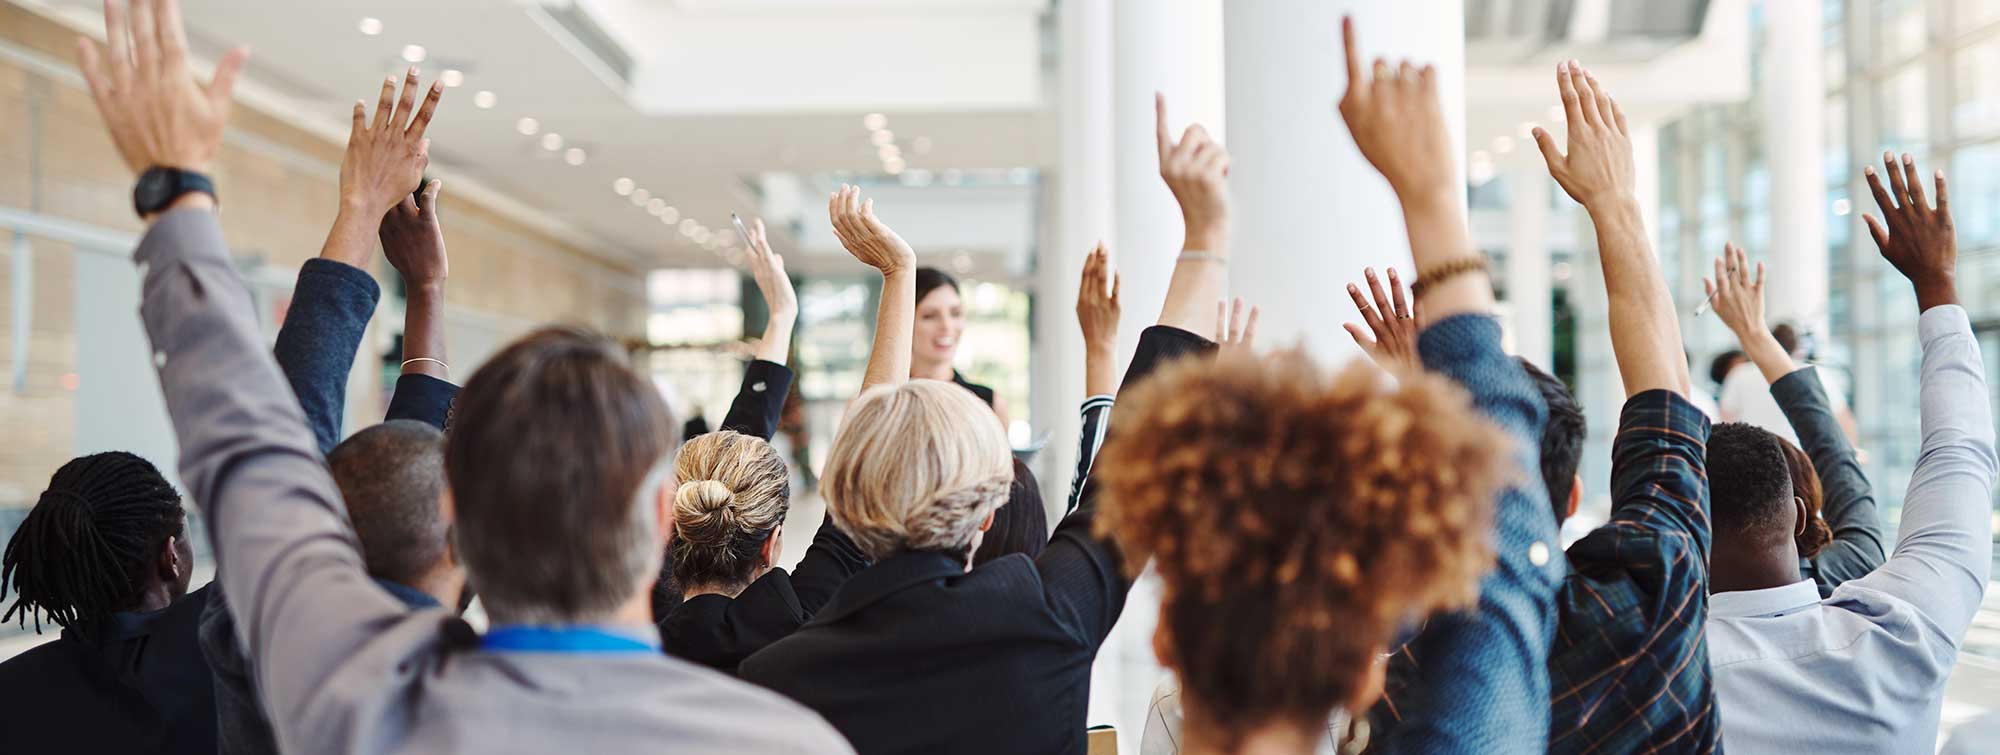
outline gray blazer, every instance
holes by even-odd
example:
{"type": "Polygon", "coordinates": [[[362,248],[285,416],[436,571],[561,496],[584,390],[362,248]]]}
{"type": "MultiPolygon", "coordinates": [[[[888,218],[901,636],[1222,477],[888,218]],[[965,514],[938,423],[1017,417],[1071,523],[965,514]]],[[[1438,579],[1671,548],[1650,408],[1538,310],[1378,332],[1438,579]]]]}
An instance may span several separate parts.
{"type": "Polygon", "coordinates": [[[502,654],[452,649],[440,629],[452,615],[442,608],[411,612],[368,578],[339,493],[323,466],[298,404],[259,334],[249,294],[233,268],[214,212],[185,210],[168,213],[147,232],[135,256],[144,282],[141,312],[181,452],[179,473],[205,515],[223,583],[237,618],[238,639],[255,662],[255,680],[283,751],[324,753],[429,752],[674,752],[845,753],[853,751],[819,716],[772,693],[658,653],[502,654]]]}

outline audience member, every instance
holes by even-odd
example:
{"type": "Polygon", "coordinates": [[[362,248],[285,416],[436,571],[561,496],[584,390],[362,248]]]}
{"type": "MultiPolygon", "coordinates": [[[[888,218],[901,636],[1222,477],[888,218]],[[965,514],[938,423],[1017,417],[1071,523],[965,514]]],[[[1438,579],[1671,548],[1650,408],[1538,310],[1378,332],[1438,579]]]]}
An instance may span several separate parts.
{"type": "MultiPolygon", "coordinates": [[[[1770,432],[1747,425],[1721,425],[1708,452],[1717,528],[1708,632],[1727,749],[1737,752],[1819,751],[1930,753],[1935,747],[1945,682],[1981,600],[1991,568],[1990,510],[1995,477],[1994,433],[1980,349],[1954,285],[1957,251],[1944,174],[1936,173],[1936,204],[1928,202],[1913,157],[1884,154],[1888,186],[1873,167],[1865,172],[1883,218],[1864,218],[1884,258],[1914,286],[1922,356],[1919,403],[1923,445],[1905,497],[1899,539],[1886,562],[1868,574],[1849,579],[1823,599],[1814,580],[1803,575],[1796,537],[1806,512],[1792,494],[1782,453],[1770,432]]],[[[1756,285],[1734,269],[1715,285],[1756,285]]]]}
{"type": "Polygon", "coordinates": [[[1122,310],[1120,277],[1113,268],[1106,246],[1100,241],[1086,257],[1078,294],[1077,313],[1085,347],[1085,398],[1080,408],[1081,426],[1076,465],[1064,511],[1065,516],[1076,509],[1096,456],[1108,432],[1118,384],[1117,361],[1117,336],[1122,310]]]}
{"type": "Polygon", "coordinates": [[[0,620],[33,621],[38,634],[44,617],[63,629],[60,636],[0,663],[0,707],[8,720],[0,729],[0,752],[106,752],[215,753],[217,737],[211,674],[200,655],[196,635],[198,619],[214,591],[207,587],[189,592],[195,559],[182,497],[151,463],[128,452],[105,452],[75,458],[57,470],[0,557],[0,596],[11,588],[16,598],[0,620]]]}
{"type": "Polygon", "coordinates": [[[1776,332],[1764,329],[1764,265],[1757,264],[1753,278],[1747,255],[1739,246],[1727,245],[1724,258],[1715,262],[1715,277],[1704,281],[1719,318],[1732,330],[1805,449],[1778,437],[1786,463],[1792,496],[1799,502],[1799,515],[1792,524],[1801,577],[1814,580],[1821,598],[1829,597],[1840,583],[1871,573],[1885,561],[1884,543],[1891,536],[1880,519],[1870,483],[1819,379],[1820,371],[1812,366],[1799,367],[1776,332]]]}
{"type": "MultiPolygon", "coordinates": [[[[224,586],[234,598],[240,644],[255,661],[255,684],[281,749],[320,752],[400,750],[635,750],[670,742],[693,751],[837,752],[846,750],[832,730],[796,705],[660,654],[646,601],[672,518],[665,481],[673,422],[654,390],[603,340],[561,329],[538,330],[495,355],[461,391],[444,452],[457,549],[496,626],[481,638],[444,608],[411,611],[369,581],[341,499],[278,368],[260,346],[248,291],[228,260],[210,193],[188,192],[144,213],[149,227],[135,256],[144,276],[142,314],[180,446],[182,477],[207,516],[224,586]]],[[[125,162],[136,172],[159,166],[200,173],[221,143],[230,75],[206,92],[191,80],[176,0],[138,0],[129,26],[119,14],[106,18],[114,54],[104,57],[86,40],[85,75],[125,162]]],[[[406,86],[400,105],[380,108],[366,131],[424,166],[430,112],[414,115],[414,87],[406,86]]]]}

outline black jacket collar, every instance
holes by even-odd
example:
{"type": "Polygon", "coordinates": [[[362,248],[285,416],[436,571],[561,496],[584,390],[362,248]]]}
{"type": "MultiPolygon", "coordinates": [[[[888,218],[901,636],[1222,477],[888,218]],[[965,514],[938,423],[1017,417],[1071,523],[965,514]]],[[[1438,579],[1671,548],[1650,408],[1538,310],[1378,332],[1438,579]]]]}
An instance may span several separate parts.
{"type": "Polygon", "coordinates": [[[936,551],[907,551],[887,557],[849,578],[807,625],[817,625],[836,621],[873,603],[914,585],[963,576],[967,573],[965,555],[936,551]]]}

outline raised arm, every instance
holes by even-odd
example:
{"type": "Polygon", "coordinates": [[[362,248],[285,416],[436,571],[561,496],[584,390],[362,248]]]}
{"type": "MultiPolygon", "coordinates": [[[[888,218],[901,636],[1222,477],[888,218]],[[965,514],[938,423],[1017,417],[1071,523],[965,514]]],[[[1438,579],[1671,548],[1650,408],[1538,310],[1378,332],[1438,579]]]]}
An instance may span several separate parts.
{"type": "MultiPolygon", "coordinates": [[[[311,749],[306,732],[332,728],[324,681],[336,668],[370,657],[357,651],[405,617],[406,610],[368,580],[337,490],[319,458],[312,436],[273,359],[264,348],[248,290],[234,270],[209,196],[189,193],[167,211],[147,218],[149,227],[135,256],[142,278],[141,318],[151,343],[165,401],[179,443],[181,477],[204,512],[242,644],[256,664],[257,685],[285,749],[311,749]]],[[[137,0],[128,26],[121,2],[107,3],[108,57],[83,39],[83,66],[94,98],[126,163],[137,172],[156,165],[203,172],[216,153],[226,119],[230,87],[244,59],[241,50],[225,58],[211,87],[197,85],[185,63],[186,39],[175,0],[137,0]]],[[[392,128],[420,136],[425,122],[408,118],[413,92],[407,92],[392,128]]],[[[383,659],[381,678],[394,674],[393,660],[383,659]]]]}
{"type": "Polygon", "coordinates": [[[1373,268],[1364,268],[1364,275],[1373,299],[1365,298],[1358,284],[1348,283],[1347,290],[1363,320],[1363,324],[1347,323],[1343,326],[1355,342],[1377,365],[1389,370],[1418,370],[1423,367],[1417,353],[1417,335],[1422,325],[1415,304],[1407,298],[1398,272],[1392,268],[1387,271],[1390,294],[1385,292],[1373,268]]]}
{"type": "MultiPolygon", "coordinates": [[[[1351,19],[1343,23],[1349,83],[1339,108],[1362,155],[1384,175],[1402,205],[1418,276],[1414,291],[1431,321],[1418,337],[1418,353],[1425,368],[1454,380],[1470,392],[1475,407],[1504,429],[1515,443],[1514,461],[1520,481],[1537,479],[1538,441],[1547,410],[1526,374],[1502,349],[1485,262],[1471,245],[1462,211],[1433,68],[1375,63],[1372,76],[1361,69],[1351,19]]],[[[1562,568],[1556,557],[1556,526],[1543,486],[1522,484],[1502,491],[1494,517],[1496,566],[1482,581],[1475,609],[1436,616],[1407,647],[1424,664],[1420,675],[1388,681],[1401,690],[1397,703],[1401,718],[1378,736],[1383,752],[1542,752],[1547,744],[1550,704],[1547,659],[1554,628],[1553,593],[1562,568]]]]}
{"type": "Polygon", "coordinates": [[[1230,162],[1228,151],[1199,124],[1190,124],[1178,140],[1172,138],[1167,127],[1165,96],[1156,94],[1156,140],[1162,177],[1178,203],[1184,220],[1184,244],[1171,273],[1168,291],[1157,324],[1192,333],[1207,332],[1214,303],[1226,298],[1229,251],[1229,210],[1226,178],[1230,162]]]}
{"type": "Polygon", "coordinates": [[[909,380],[915,306],[915,255],[911,247],[897,234],[875,217],[872,199],[862,202],[859,187],[844,186],[829,197],[829,212],[833,227],[844,248],[858,260],[881,272],[883,279],[873,344],[861,388],[863,392],[877,385],[893,385],[909,380]]]}
{"type": "Polygon", "coordinates": [[[1797,370],[1797,365],[1768,329],[1765,319],[1764,265],[1758,262],[1752,269],[1744,249],[1733,244],[1726,244],[1723,257],[1714,262],[1714,278],[1704,278],[1704,288],[1718,317],[1734,334],[1747,357],[1756,365],[1769,383],[1774,383],[1797,370]]]}
{"type": "Polygon", "coordinates": [[[1885,219],[1864,218],[1882,254],[1914,287],[1921,312],[1918,327],[1923,352],[1920,391],[1922,444],[1905,499],[1899,536],[1893,552],[1881,568],[1848,584],[1881,590],[1914,604],[1955,649],[1962,640],[1981,602],[1991,568],[1991,498],[1996,475],[1994,432],[1980,350],[1955,286],[1956,244],[1943,172],[1936,172],[1937,205],[1928,206],[1912,156],[1905,154],[1900,170],[1891,154],[1885,154],[1885,167],[1890,179],[1888,188],[1871,167],[1868,182],[1885,219]]]}
{"type": "Polygon", "coordinates": [[[1587,210],[1596,231],[1599,256],[1606,284],[1613,349],[1627,397],[1649,390],[1669,390],[1686,397],[1692,389],[1673,303],[1650,245],[1636,196],[1634,159],[1626,119],[1618,105],[1588,71],[1574,61],[1559,65],[1556,77],[1568,128],[1567,155],[1561,152],[1548,132],[1538,127],[1533,132],[1551,173],[1564,190],[1587,210]]]}
{"type": "Polygon", "coordinates": [[[1117,384],[1116,363],[1116,340],[1122,309],[1120,294],[1120,278],[1112,267],[1108,251],[1101,241],[1086,257],[1078,294],[1077,312],[1085,346],[1086,397],[1081,407],[1081,426],[1076,464],[1064,513],[1073,512],[1079,504],[1083,487],[1107,432],[1117,384]]]}
{"type": "Polygon", "coordinates": [[[438,214],[441,180],[432,179],[418,195],[404,195],[385,215],[379,233],[386,256],[404,281],[406,294],[401,371],[385,419],[415,419],[444,429],[458,389],[450,380],[443,316],[445,282],[448,276],[448,260],[438,214]]]}
{"type": "Polygon", "coordinates": [[[783,258],[769,248],[763,222],[757,218],[749,227],[747,262],[768,310],[766,329],[756,347],[754,358],[746,368],[745,377],[720,428],[770,440],[778,426],[794,375],[786,365],[798,308],[796,293],[785,270],[783,258]]]}

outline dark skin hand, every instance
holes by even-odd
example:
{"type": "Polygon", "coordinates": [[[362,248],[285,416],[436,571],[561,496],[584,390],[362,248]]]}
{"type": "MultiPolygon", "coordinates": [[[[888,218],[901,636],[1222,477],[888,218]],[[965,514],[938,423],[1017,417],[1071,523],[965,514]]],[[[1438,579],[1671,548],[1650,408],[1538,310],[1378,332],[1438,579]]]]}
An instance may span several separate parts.
{"type": "Polygon", "coordinates": [[[1955,282],[1957,251],[1954,226],[1950,213],[1946,178],[1941,170],[1935,172],[1936,206],[1928,205],[1912,155],[1904,153],[1900,168],[1893,153],[1885,152],[1883,158],[1889,180],[1886,188],[1881,175],[1872,167],[1865,169],[1868,184],[1884,219],[1864,214],[1864,220],[1883,257],[1914,286],[1921,312],[1936,306],[1959,303],[1955,282]]]}

